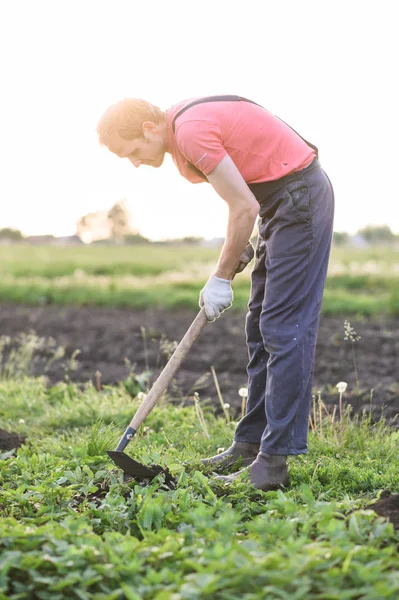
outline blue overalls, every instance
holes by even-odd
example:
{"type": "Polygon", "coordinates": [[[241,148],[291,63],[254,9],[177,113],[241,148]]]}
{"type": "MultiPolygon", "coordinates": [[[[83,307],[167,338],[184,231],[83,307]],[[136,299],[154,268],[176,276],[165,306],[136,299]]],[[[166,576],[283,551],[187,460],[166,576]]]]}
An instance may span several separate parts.
{"type": "Polygon", "coordinates": [[[251,279],[251,292],[246,323],[246,335],[249,355],[248,374],[248,397],[246,414],[238,424],[235,435],[235,441],[260,443],[260,451],[268,454],[293,455],[306,453],[315,348],[323,293],[332,239],[334,207],[334,196],[331,184],[317,158],[303,170],[276,181],[249,185],[261,205],[259,221],[259,232],[254,266],[251,279]]]}

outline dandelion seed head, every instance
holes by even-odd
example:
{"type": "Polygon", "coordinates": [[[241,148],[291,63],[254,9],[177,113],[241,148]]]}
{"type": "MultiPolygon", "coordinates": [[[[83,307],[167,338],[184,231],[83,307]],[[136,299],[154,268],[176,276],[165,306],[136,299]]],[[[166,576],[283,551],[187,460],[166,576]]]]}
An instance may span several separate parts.
{"type": "Polygon", "coordinates": [[[336,386],[337,388],[339,393],[344,393],[346,391],[347,387],[347,383],[345,382],[339,382],[336,386]]]}

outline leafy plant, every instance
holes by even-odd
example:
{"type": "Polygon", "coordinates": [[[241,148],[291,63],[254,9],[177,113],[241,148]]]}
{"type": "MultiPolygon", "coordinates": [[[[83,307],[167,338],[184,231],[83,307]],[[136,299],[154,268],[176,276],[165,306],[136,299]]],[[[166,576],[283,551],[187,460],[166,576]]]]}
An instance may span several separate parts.
{"type": "Polygon", "coordinates": [[[216,417],[208,406],[179,406],[166,402],[153,409],[129,450],[140,463],[169,465],[177,480],[176,489],[167,488],[161,475],[146,484],[126,479],[104,452],[115,443],[139,401],[126,392],[124,386],[80,389],[67,381],[47,389],[43,380],[26,379],[0,381],[0,425],[29,435],[29,441],[14,454],[0,458],[0,599],[38,598],[48,600],[107,598],[113,600],[263,599],[329,600],[366,600],[395,599],[399,593],[397,548],[399,532],[370,508],[383,491],[399,492],[397,451],[399,432],[382,422],[372,425],[369,414],[352,420],[343,410],[341,437],[338,423],[327,415],[320,394],[312,414],[308,455],[289,457],[292,485],[287,491],[263,493],[240,481],[227,488],[216,481],[199,460],[230,442],[237,423],[216,417]],[[26,420],[19,421],[22,409],[26,420]]]}

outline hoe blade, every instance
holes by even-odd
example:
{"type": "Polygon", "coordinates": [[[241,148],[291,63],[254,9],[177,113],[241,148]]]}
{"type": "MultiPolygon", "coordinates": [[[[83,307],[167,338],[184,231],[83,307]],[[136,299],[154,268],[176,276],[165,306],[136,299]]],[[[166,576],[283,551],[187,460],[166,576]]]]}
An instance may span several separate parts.
{"type": "Polygon", "coordinates": [[[168,483],[172,483],[174,479],[167,470],[158,465],[151,465],[150,467],[136,461],[122,451],[107,451],[107,453],[117,466],[123,470],[128,475],[137,480],[152,479],[161,473],[165,475],[165,479],[168,483]]]}

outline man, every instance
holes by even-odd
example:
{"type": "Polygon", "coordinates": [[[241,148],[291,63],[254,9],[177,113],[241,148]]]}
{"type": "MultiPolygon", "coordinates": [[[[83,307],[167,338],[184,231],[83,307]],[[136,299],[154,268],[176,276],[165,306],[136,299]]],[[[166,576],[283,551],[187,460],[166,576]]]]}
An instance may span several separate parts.
{"type": "Polygon", "coordinates": [[[332,187],[317,158],[317,148],[307,142],[285,123],[254,102],[237,96],[216,96],[180,102],[165,112],[143,100],[126,99],[108,108],[98,124],[99,140],[118,156],[129,160],[136,168],[142,165],[161,166],[165,152],[170,153],[181,175],[193,183],[208,181],[220,197],[228,203],[229,215],[225,241],[214,271],[200,294],[200,305],[204,306],[208,320],[213,321],[232,304],[233,297],[231,281],[258,217],[259,233],[251,282],[251,292],[246,323],[246,336],[249,356],[247,412],[237,426],[234,442],[227,451],[202,461],[217,470],[233,466],[240,460],[244,469],[228,476],[218,476],[219,481],[230,483],[246,472],[252,484],[265,492],[289,484],[287,456],[306,453],[315,346],[332,236],[334,199],[332,187]]]}

